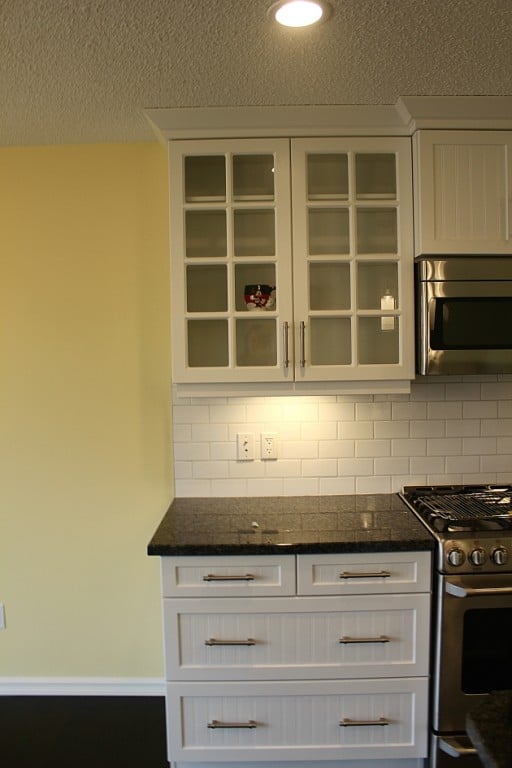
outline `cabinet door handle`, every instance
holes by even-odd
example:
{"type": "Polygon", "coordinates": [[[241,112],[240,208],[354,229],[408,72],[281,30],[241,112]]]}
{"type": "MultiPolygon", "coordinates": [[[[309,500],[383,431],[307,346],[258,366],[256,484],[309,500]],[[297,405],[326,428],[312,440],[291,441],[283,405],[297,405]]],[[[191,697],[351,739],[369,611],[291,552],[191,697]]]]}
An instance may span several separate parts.
{"type": "Polygon", "coordinates": [[[250,581],[255,580],[255,576],[249,573],[248,574],[234,575],[211,574],[207,574],[203,576],[203,581],[209,582],[222,581],[250,581]]]}
{"type": "Polygon", "coordinates": [[[390,643],[390,636],[382,635],[377,637],[356,637],[342,636],[339,640],[339,644],[348,644],[369,643],[367,644],[376,643],[390,643]]]}
{"type": "Polygon", "coordinates": [[[299,325],[300,333],[299,331],[300,339],[300,367],[304,369],[306,365],[305,346],[305,322],[301,320],[299,325]]]}
{"type": "Polygon", "coordinates": [[[339,574],[339,579],[349,579],[372,578],[389,578],[392,574],[388,571],[383,570],[378,572],[363,572],[359,573],[344,571],[339,574]]]}
{"type": "Polygon", "coordinates": [[[349,727],[356,726],[354,727],[369,726],[387,726],[391,724],[390,720],[383,717],[381,717],[376,720],[353,720],[349,718],[344,718],[338,723],[342,727],[349,727]]]}
{"type": "Polygon", "coordinates": [[[286,370],[289,366],[289,321],[284,321],[283,324],[283,365],[286,370]]]}
{"type": "Polygon", "coordinates": [[[227,639],[225,640],[213,638],[210,638],[203,643],[207,646],[254,646],[257,642],[252,638],[248,638],[245,640],[231,640],[227,639]]]}
{"type": "Polygon", "coordinates": [[[225,722],[214,719],[206,725],[211,729],[253,729],[257,727],[257,722],[253,720],[250,720],[246,722],[225,722]]]}

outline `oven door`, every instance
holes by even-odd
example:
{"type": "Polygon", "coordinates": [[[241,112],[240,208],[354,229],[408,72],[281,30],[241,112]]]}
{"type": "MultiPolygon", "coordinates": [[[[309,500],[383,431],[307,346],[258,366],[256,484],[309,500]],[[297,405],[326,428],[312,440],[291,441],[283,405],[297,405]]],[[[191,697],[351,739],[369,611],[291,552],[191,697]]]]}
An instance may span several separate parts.
{"type": "Polygon", "coordinates": [[[438,611],[436,635],[434,639],[433,700],[432,725],[437,733],[464,732],[467,712],[491,690],[512,689],[512,574],[485,575],[456,576],[438,576],[438,611]]]}
{"type": "Polygon", "coordinates": [[[417,306],[417,369],[419,374],[486,374],[512,372],[512,281],[479,281],[461,280],[422,282],[418,283],[417,306]]]}

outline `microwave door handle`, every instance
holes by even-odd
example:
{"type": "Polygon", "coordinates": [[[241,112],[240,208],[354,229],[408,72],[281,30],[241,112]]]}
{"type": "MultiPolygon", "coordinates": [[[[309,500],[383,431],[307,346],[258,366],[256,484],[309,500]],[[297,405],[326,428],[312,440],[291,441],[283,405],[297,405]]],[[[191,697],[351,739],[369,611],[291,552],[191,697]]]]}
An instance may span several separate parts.
{"type": "Polygon", "coordinates": [[[439,740],[439,748],[448,755],[455,758],[466,757],[477,754],[477,751],[475,747],[463,743],[454,737],[444,737],[439,740]]]}
{"type": "Polygon", "coordinates": [[[478,588],[465,587],[459,584],[447,581],[445,585],[445,589],[446,593],[452,596],[460,598],[484,596],[503,596],[512,595],[512,587],[500,587],[478,588]]]}

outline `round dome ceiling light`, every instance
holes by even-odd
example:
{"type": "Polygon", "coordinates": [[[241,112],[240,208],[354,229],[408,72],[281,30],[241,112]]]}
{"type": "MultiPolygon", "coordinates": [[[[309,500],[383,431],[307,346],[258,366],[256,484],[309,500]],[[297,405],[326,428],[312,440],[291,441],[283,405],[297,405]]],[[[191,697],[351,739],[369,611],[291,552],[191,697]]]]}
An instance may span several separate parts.
{"type": "Polygon", "coordinates": [[[331,9],[327,2],[323,0],[280,0],[270,7],[268,12],[279,24],[290,27],[306,27],[327,19],[330,14],[331,9]]]}

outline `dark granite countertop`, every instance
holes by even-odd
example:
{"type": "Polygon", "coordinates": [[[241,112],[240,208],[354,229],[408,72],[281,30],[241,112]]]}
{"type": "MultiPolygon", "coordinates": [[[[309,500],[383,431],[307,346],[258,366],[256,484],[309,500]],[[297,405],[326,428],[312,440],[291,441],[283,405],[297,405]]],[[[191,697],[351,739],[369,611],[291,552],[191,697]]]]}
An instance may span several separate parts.
{"type": "Polygon", "coordinates": [[[433,550],[435,541],[396,494],[363,495],[238,498],[178,498],[173,501],[148,546],[148,554],[161,556],[180,555],[215,555],[403,551],[433,550]]]}
{"type": "Polygon", "coordinates": [[[467,717],[466,727],[468,735],[473,743],[485,768],[512,768],[512,691],[499,691],[492,693],[470,711],[467,717]]]}

